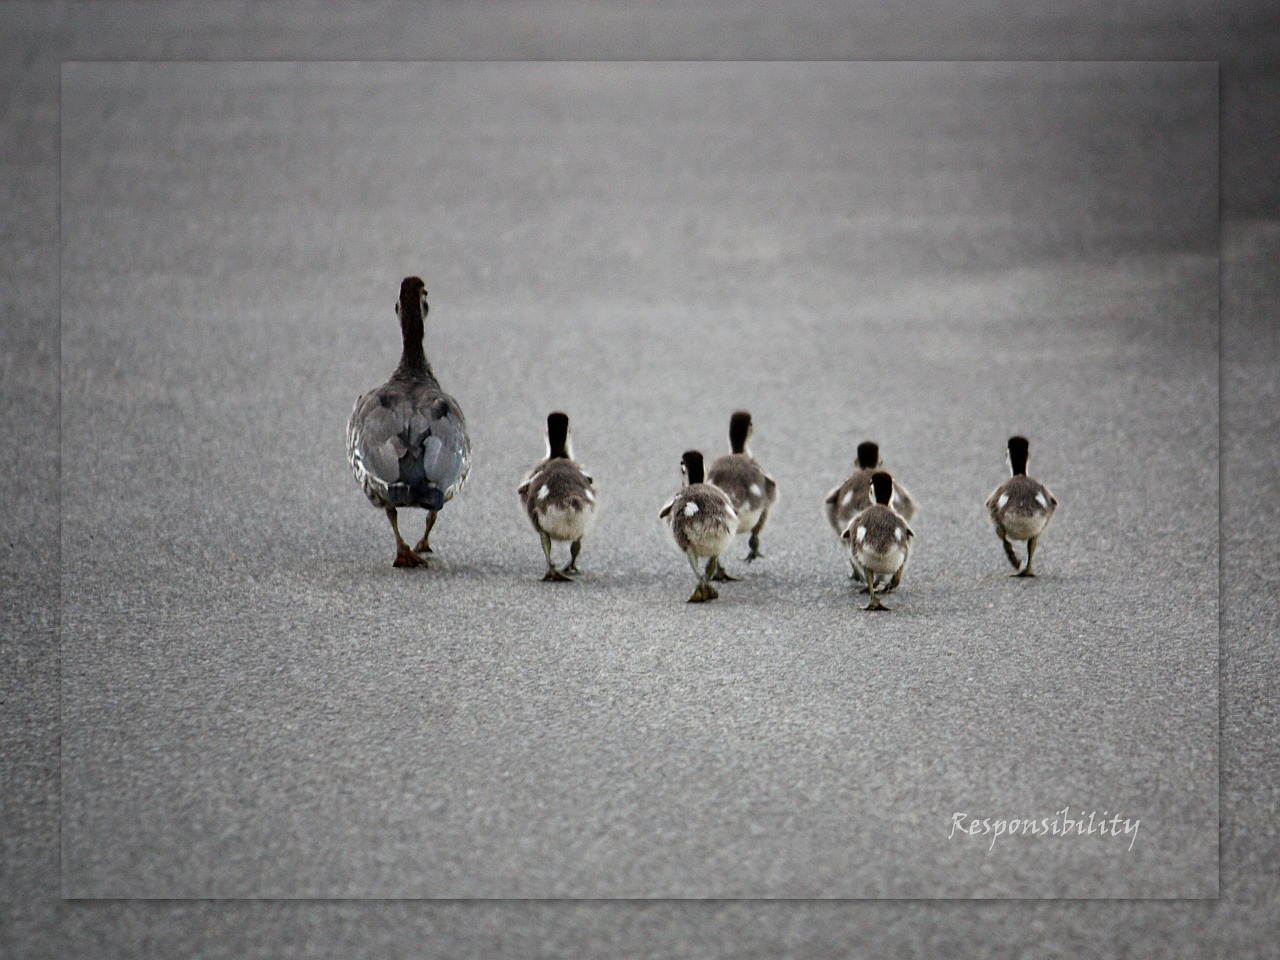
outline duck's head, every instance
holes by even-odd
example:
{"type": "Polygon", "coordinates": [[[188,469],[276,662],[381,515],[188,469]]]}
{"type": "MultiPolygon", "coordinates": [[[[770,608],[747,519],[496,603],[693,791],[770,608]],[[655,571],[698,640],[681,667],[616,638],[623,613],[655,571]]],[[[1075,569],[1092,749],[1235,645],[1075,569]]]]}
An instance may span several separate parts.
{"type": "Polygon", "coordinates": [[[1024,437],[1016,435],[1008,439],[1007,452],[1007,462],[1012,476],[1026,475],[1029,451],[1029,441],[1024,437]]]}
{"type": "Polygon", "coordinates": [[[547,418],[546,436],[547,440],[547,459],[564,458],[571,458],[569,434],[569,419],[566,413],[557,411],[549,414],[547,418]]]}
{"type": "Polygon", "coordinates": [[[861,469],[874,469],[880,466],[881,461],[878,444],[872,441],[864,441],[857,446],[856,466],[861,469]]]}
{"type": "Polygon", "coordinates": [[[423,346],[424,332],[424,318],[427,312],[427,294],[422,279],[411,275],[402,281],[399,299],[396,304],[395,310],[401,326],[403,345],[399,373],[417,377],[430,372],[430,367],[426,359],[423,346]]]}
{"type": "Polygon", "coordinates": [[[428,312],[427,292],[423,281],[415,276],[408,276],[402,281],[399,298],[395,308],[397,317],[404,323],[406,319],[416,316],[420,320],[426,316],[428,312]]]}
{"type": "Polygon", "coordinates": [[[883,471],[878,471],[871,476],[872,498],[876,504],[889,505],[893,492],[893,482],[890,474],[883,471]]]}
{"type": "Polygon", "coordinates": [[[749,453],[747,445],[753,432],[753,425],[750,413],[746,411],[737,411],[732,414],[730,419],[729,432],[731,451],[736,454],[749,453]]]}
{"type": "Polygon", "coordinates": [[[703,456],[698,450],[689,450],[682,455],[681,464],[681,471],[686,485],[704,482],[704,463],[703,456]]]}

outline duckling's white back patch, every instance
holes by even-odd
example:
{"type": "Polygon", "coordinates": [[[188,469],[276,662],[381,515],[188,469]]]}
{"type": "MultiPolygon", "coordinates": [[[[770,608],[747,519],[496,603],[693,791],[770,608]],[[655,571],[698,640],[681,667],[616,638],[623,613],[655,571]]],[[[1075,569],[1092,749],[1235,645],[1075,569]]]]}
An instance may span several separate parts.
{"type": "Polygon", "coordinates": [[[698,513],[699,509],[696,503],[691,501],[686,504],[683,512],[686,517],[691,517],[698,513]]]}
{"type": "Polygon", "coordinates": [[[1010,499],[1008,494],[1001,494],[997,502],[997,507],[1001,509],[1005,507],[1009,500],[1010,499]]]}
{"type": "Polygon", "coordinates": [[[865,538],[867,530],[865,526],[858,526],[856,532],[855,540],[860,544],[865,538]]]}
{"type": "Polygon", "coordinates": [[[841,502],[843,506],[847,506],[852,502],[854,495],[853,489],[849,489],[845,494],[841,502]]]}
{"type": "Polygon", "coordinates": [[[1043,493],[1038,492],[1035,496],[1035,500],[1040,504],[1042,508],[1047,508],[1048,504],[1046,499],[1043,493]]]}
{"type": "Polygon", "coordinates": [[[758,497],[762,496],[763,492],[761,488],[758,484],[753,483],[750,487],[750,492],[754,497],[758,497]]]}
{"type": "Polygon", "coordinates": [[[537,495],[537,500],[542,501],[549,495],[550,491],[549,485],[544,484],[540,489],[537,495]]]}

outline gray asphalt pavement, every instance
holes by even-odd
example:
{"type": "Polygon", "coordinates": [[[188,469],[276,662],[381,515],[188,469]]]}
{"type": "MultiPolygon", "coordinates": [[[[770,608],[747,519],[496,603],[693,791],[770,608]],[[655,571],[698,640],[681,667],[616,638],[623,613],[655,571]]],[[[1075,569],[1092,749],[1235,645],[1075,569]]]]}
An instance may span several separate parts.
{"type": "MultiPolygon", "coordinates": [[[[1262,220],[1223,223],[1223,662],[1217,650],[1217,73],[1213,65],[756,65],[118,66],[65,66],[62,89],[62,456],[41,413],[12,419],[7,507],[5,678],[6,938],[20,956],[463,954],[544,956],[917,954],[1243,955],[1267,942],[1265,866],[1274,847],[1272,663],[1273,495],[1275,229],[1262,220]],[[346,474],[340,430],[356,393],[382,380],[395,361],[394,286],[411,269],[433,290],[427,349],[470,417],[478,461],[472,487],[441,518],[433,571],[393,572],[388,530],[346,474]],[[756,413],[756,451],[783,488],[760,562],[703,609],[684,606],[690,577],[655,520],[686,445],[718,452],[734,406],[756,413]],[[864,436],[875,436],[922,504],[919,554],[887,618],[862,615],[819,505],[864,436]],[[537,582],[541,557],[512,494],[553,405],[573,413],[577,447],[607,496],[580,583],[558,590],[537,582]],[[1177,904],[668,903],[150,904],[51,902],[50,897],[870,897],[1215,897],[1222,839],[1223,901],[1177,904]],[[979,503],[1002,475],[1002,440],[1015,428],[1032,436],[1033,466],[1063,501],[1031,584],[1010,580],[979,503]],[[946,838],[950,815],[1049,816],[1064,806],[1143,818],[1138,841],[946,838]],[[61,657],[48,593],[61,485],[61,657]],[[1217,827],[1218,669],[1222,670],[1222,835],[1217,827]],[[61,674],[61,726],[50,721],[50,680],[61,674]]],[[[59,348],[42,324],[53,213],[41,146],[20,158],[6,237],[36,234],[8,266],[5,395],[15,411],[58,400],[44,376],[59,348]]],[[[231,50],[254,19],[169,6],[139,50],[231,50]],[[174,40],[204,15],[202,40],[174,40]]],[[[5,11],[31,51],[91,29],[105,50],[126,21],[59,7],[43,27],[5,11]]],[[[60,114],[27,54],[4,69],[33,100],[6,134],[26,150],[60,114]]],[[[1233,180],[1223,186],[1256,216],[1267,194],[1233,180]]],[[[1199,49],[1154,29],[1132,50],[1199,49]]],[[[1263,168],[1224,145],[1223,170],[1263,168]]]]}
{"type": "Polygon", "coordinates": [[[428,65],[70,65],[63,71],[63,451],[88,484],[63,499],[63,884],[71,896],[795,897],[966,896],[1212,896],[1216,891],[1216,72],[1211,64],[462,64],[428,65]],[[436,567],[422,575],[392,569],[386,520],[364,502],[342,459],[342,429],[354,396],[387,376],[399,352],[392,304],[404,273],[428,279],[430,357],[472,424],[475,479],[436,527],[436,567]],[[783,490],[758,563],[711,608],[688,608],[689,569],[665,541],[655,513],[677,483],[682,449],[724,450],[728,413],[741,406],[756,414],[756,451],[783,490]],[[865,616],[820,505],[870,436],[923,503],[916,558],[890,617],[865,616]],[[580,584],[549,587],[513,492],[552,408],[566,409],[604,502],[580,584]],[[979,505],[1004,474],[1003,440],[1014,431],[1033,437],[1033,466],[1064,503],[1041,550],[1041,580],[1014,582],[979,505]],[[987,844],[951,834],[952,816],[1049,819],[1060,809],[1137,819],[1147,828],[1131,847],[1097,837],[987,844]]]}

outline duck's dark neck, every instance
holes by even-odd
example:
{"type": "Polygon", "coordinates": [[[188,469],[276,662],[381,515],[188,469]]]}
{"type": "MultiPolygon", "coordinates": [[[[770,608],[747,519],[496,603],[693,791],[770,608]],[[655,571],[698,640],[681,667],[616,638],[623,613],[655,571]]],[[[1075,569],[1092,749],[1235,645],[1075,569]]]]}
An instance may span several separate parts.
{"type": "Polygon", "coordinates": [[[1026,475],[1027,471],[1028,450],[1014,448],[1009,450],[1009,462],[1012,476],[1026,475]]]}
{"type": "Polygon", "coordinates": [[[400,311],[403,342],[401,359],[396,372],[397,376],[420,378],[433,375],[423,349],[424,329],[423,318],[419,302],[408,303],[402,302],[400,311]]]}

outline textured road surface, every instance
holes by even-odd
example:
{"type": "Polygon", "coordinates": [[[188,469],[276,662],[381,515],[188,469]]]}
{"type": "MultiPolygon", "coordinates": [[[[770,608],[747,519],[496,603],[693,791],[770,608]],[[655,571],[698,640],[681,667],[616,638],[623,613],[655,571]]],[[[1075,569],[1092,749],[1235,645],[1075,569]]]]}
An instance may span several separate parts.
{"type": "Polygon", "coordinates": [[[72,896],[852,897],[942,895],[1206,896],[1216,892],[1216,69],[1214,65],[466,64],[432,65],[71,65],[63,72],[63,451],[92,486],[63,499],[64,885],[72,896]],[[472,422],[476,480],[436,528],[437,566],[425,575],[390,569],[386,521],[362,502],[340,456],[343,420],[355,394],[385,377],[398,348],[391,302],[406,271],[429,277],[431,355],[472,422]],[[689,570],[665,543],[655,517],[685,446],[722,450],[729,411],[755,411],[758,452],[783,489],[761,561],[712,608],[688,608],[689,570]],[[917,561],[890,617],[863,616],[819,506],[864,436],[876,436],[923,503],[917,561]],[[567,409],[604,501],[579,585],[547,586],[512,493],[551,408],[567,409]],[[1003,439],[1026,431],[1064,507],[1041,551],[1042,580],[1014,582],[977,506],[1001,475],[1003,439]],[[1143,841],[954,842],[950,814],[1039,819],[1065,807],[1144,821],[1143,841]]]}
{"type": "MultiPolygon", "coordinates": [[[[6,751],[7,860],[19,955],[130,955],[160,940],[173,955],[340,955],[356,947],[525,955],[829,954],[860,940],[868,953],[1122,952],[1159,942],[1194,956],[1264,943],[1267,850],[1274,852],[1274,720],[1265,707],[1273,593],[1267,430],[1274,426],[1273,235],[1248,189],[1233,194],[1253,216],[1225,234],[1223,350],[1224,552],[1223,702],[1223,889],[1219,904],[226,904],[59,904],[53,828],[61,813],[61,893],[89,897],[523,896],[548,897],[1214,896],[1217,888],[1217,74],[1212,66],[454,65],[423,68],[68,66],[62,83],[62,776],[58,780],[55,624],[55,460],[47,417],[14,417],[12,445],[37,455],[19,472],[6,565],[17,636],[4,665],[17,727],[6,751]],[[420,269],[433,293],[428,349],[471,417],[477,452],[475,484],[440,522],[436,570],[393,572],[385,522],[361,501],[341,461],[341,425],[353,398],[395,363],[394,283],[420,269]],[[755,411],[758,453],[784,488],[763,561],[711,607],[684,607],[689,578],[654,519],[685,445],[720,448],[729,409],[755,411]],[[923,505],[920,553],[890,616],[872,622],[856,609],[818,505],[864,435],[875,435],[923,505]],[[573,413],[578,448],[608,496],[582,583],[553,591],[537,581],[538,549],[510,493],[552,405],[573,413]],[[1001,475],[1000,445],[1013,428],[1033,436],[1033,465],[1063,501],[1034,583],[1010,581],[977,505],[1001,475]],[[1067,805],[1143,817],[1137,844],[947,841],[950,812],[1046,816],[1067,805]]],[[[15,256],[5,387],[15,411],[57,401],[49,386],[49,220],[15,256]]],[[[28,208],[47,218],[47,145],[17,170],[28,208]]],[[[59,118],[46,89],[32,79],[16,142],[59,118]]],[[[29,55],[82,26],[21,21],[29,55]]],[[[210,55],[228,55],[238,25],[218,22],[210,55]]]]}

